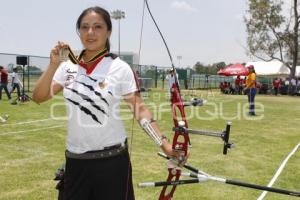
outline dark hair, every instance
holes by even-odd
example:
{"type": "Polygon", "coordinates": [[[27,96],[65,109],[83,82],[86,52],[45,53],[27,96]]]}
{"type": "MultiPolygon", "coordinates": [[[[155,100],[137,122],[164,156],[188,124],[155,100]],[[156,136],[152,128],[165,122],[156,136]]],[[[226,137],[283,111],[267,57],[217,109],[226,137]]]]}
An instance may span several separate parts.
{"type": "Polygon", "coordinates": [[[0,66],[0,70],[1,70],[5,67],[2,66],[0,66]]]}
{"type": "MultiPolygon", "coordinates": [[[[100,7],[96,6],[94,7],[90,7],[84,10],[80,15],[77,20],[76,25],[76,29],[79,34],[79,31],[82,19],[85,15],[91,12],[94,12],[100,15],[104,20],[107,26],[108,31],[112,31],[112,24],[110,15],[108,11],[100,7]]],[[[106,42],[106,47],[109,52],[110,50],[110,43],[108,38],[106,42]]]]}

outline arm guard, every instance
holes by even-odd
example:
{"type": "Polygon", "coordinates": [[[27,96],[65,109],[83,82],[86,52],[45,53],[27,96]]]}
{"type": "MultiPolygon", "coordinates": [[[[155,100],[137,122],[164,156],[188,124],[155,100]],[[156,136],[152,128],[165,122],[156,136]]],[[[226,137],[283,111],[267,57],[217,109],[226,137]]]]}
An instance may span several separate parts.
{"type": "Polygon", "coordinates": [[[152,126],[151,123],[151,121],[147,119],[144,118],[140,120],[140,124],[141,126],[144,130],[154,141],[158,146],[162,146],[162,138],[158,136],[156,132],[152,126]]]}

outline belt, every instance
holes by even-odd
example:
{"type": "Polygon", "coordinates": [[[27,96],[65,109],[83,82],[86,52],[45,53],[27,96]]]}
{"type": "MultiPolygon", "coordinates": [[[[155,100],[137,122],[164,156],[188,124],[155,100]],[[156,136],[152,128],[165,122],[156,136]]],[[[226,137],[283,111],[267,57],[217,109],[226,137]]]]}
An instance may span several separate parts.
{"type": "Polygon", "coordinates": [[[78,159],[82,159],[86,160],[93,159],[98,159],[112,157],[116,156],[124,152],[127,148],[127,139],[124,143],[120,143],[112,146],[106,147],[102,150],[95,151],[91,151],[80,154],[73,153],[66,150],[65,154],[67,158],[78,159]]]}

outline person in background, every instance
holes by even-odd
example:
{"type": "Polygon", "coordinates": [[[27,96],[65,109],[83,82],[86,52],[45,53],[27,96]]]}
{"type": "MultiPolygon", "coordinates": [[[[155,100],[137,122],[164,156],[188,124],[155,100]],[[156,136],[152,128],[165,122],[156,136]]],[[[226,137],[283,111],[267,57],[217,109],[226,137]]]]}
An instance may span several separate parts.
{"type": "Polygon", "coordinates": [[[12,79],[12,90],[10,92],[10,96],[14,90],[17,89],[17,94],[18,98],[21,96],[20,91],[20,86],[21,82],[20,80],[17,72],[17,68],[13,68],[12,79]]]}
{"type": "Polygon", "coordinates": [[[220,82],[219,87],[222,94],[223,92],[223,95],[225,91],[224,90],[224,82],[220,82]]]}
{"type": "Polygon", "coordinates": [[[296,93],[299,97],[300,93],[300,76],[297,80],[297,93],[296,93]]]}
{"type": "Polygon", "coordinates": [[[242,80],[241,79],[239,74],[235,80],[235,94],[236,94],[240,95],[241,93],[241,88],[242,80]]]}
{"type": "Polygon", "coordinates": [[[279,89],[280,85],[280,79],[276,77],[273,81],[273,82],[274,93],[277,97],[279,89]]]}
{"type": "Polygon", "coordinates": [[[230,82],[228,82],[229,91],[228,94],[235,94],[235,90],[230,82]]]}
{"type": "MultiPolygon", "coordinates": [[[[171,95],[172,87],[175,82],[175,73],[173,68],[172,68],[166,72],[169,74],[167,74],[165,79],[168,81],[168,85],[167,89],[168,93],[167,92],[168,98],[171,98],[171,95]]],[[[178,81],[178,85],[179,84],[178,75],[176,72],[176,77],[178,81]]]]}
{"type": "Polygon", "coordinates": [[[8,83],[8,73],[6,69],[2,66],[0,66],[0,80],[1,78],[0,83],[0,101],[2,98],[2,90],[4,89],[5,92],[9,100],[11,99],[11,96],[9,92],[7,87],[8,83]]]}
{"type": "Polygon", "coordinates": [[[224,84],[224,94],[229,94],[229,82],[225,81],[224,84]]]}
{"type": "Polygon", "coordinates": [[[247,77],[248,76],[244,77],[245,78],[241,80],[241,92],[245,95],[247,95],[246,90],[243,89],[246,87],[246,81],[247,77]]]}
{"type": "Polygon", "coordinates": [[[256,89],[256,75],[255,70],[253,65],[249,65],[251,66],[247,66],[249,73],[246,80],[246,84],[244,90],[248,92],[245,93],[247,93],[249,106],[249,116],[254,116],[256,115],[255,110],[255,103],[256,89]]]}
{"type": "Polygon", "coordinates": [[[67,107],[68,121],[66,144],[66,161],[64,179],[64,190],[63,195],[65,200],[134,200],[131,163],[127,146],[127,134],[120,114],[120,106],[122,99],[129,105],[135,118],[161,149],[165,154],[178,160],[182,160],[182,153],[173,150],[172,146],[161,132],[151,113],[146,107],[141,97],[134,74],[129,65],[115,55],[110,53],[110,44],[109,40],[112,29],[111,18],[109,12],[98,6],[85,9],[77,19],[76,28],[84,49],[77,58],[66,43],[60,42],[51,50],[49,65],[37,82],[33,92],[33,101],[38,102],[46,101],[62,90],[67,107]],[[61,61],[59,53],[69,49],[69,60],[61,61]]]}
{"type": "Polygon", "coordinates": [[[288,77],[286,78],[285,78],[284,82],[285,94],[288,94],[286,95],[290,94],[290,78],[288,77]]]}
{"type": "Polygon", "coordinates": [[[293,96],[294,95],[296,94],[297,84],[297,82],[295,78],[293,76],[290,81],[290,93],[289,94],[293,96]]]}
{"type": "MultiPolygon", "coordinates": [[[[170,69],[169,71],[168,69],[168,76],[167,74],[166,79],[168,82],[169,89],[171,90],[172,87],[175,82],[175,74],[174,69],[170,69]]],[[[176,77],[178,81],[178,75],[176,72],[176,77]]]]}

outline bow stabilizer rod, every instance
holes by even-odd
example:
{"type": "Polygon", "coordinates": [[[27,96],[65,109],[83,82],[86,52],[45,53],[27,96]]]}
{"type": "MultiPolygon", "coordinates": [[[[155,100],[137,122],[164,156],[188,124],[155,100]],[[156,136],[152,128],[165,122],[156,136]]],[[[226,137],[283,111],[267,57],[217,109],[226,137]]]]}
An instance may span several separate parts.
{"type": "MultiPolygon", "coordinates": [[[[256,184],[248,183],[235,180],[227,179],[215,176],[212,176],[186,163],[183,167],[191,171],[193,173],[188,173],[184,172],[180,174],[183,176],[187,176],[195,179],[180,180],[174,181],[151,182],[140,183],[138,186],[141,187],[156,187],[173,185],[178,185],[189,184],[205,182],[210,180],[232,185],[248,188],[259,190],[267,191],[280,194],[298,197],[300,197],[300,192],[296,191],[292,191],[278,188],[271,187],[258,185],[256,184]]],[[[159,152],[158,155],[164,158],[170,160],[168,159],[172,159],[163,153],[159,152]]]]}
{"type": "Polygon", "coordinates": [[[214,176],[200,174],[190,173],[182,173],[183,176],[188,176],[194,178],[196,178],[196,176],[199,180],[199,182],[203,182],[203,180],[211,180],[224,183],[227,184],[244,187],[259,190],[268,191],[270,192],[282,194],[292,196],[300,197],[300,192],[296,191],[293,191],[282,189],[272,187],[264,186],[259,185],[250,183],[242,182],[240,181],[227,179],[214,176]]]}
{"type": "Polygon", "coordinates": [[[300,192],[296,191],[292,191],[278,188],[263,186],[255,184],[242,182],[240,181],[232,180],[218,177],[214,176],[200,174],[190,173],[182,173],[181,176],[187,176],[195,178],[193,179],[187,179],[172,181],[153,182],[149,182],[141,183],[137,186],[142,187],[152,187],[171,186],[189,184],[200,183],[211,180],[223,183],[242,187],[271,192],[290,196],[299,197],[300,197],[300,192]]]}

